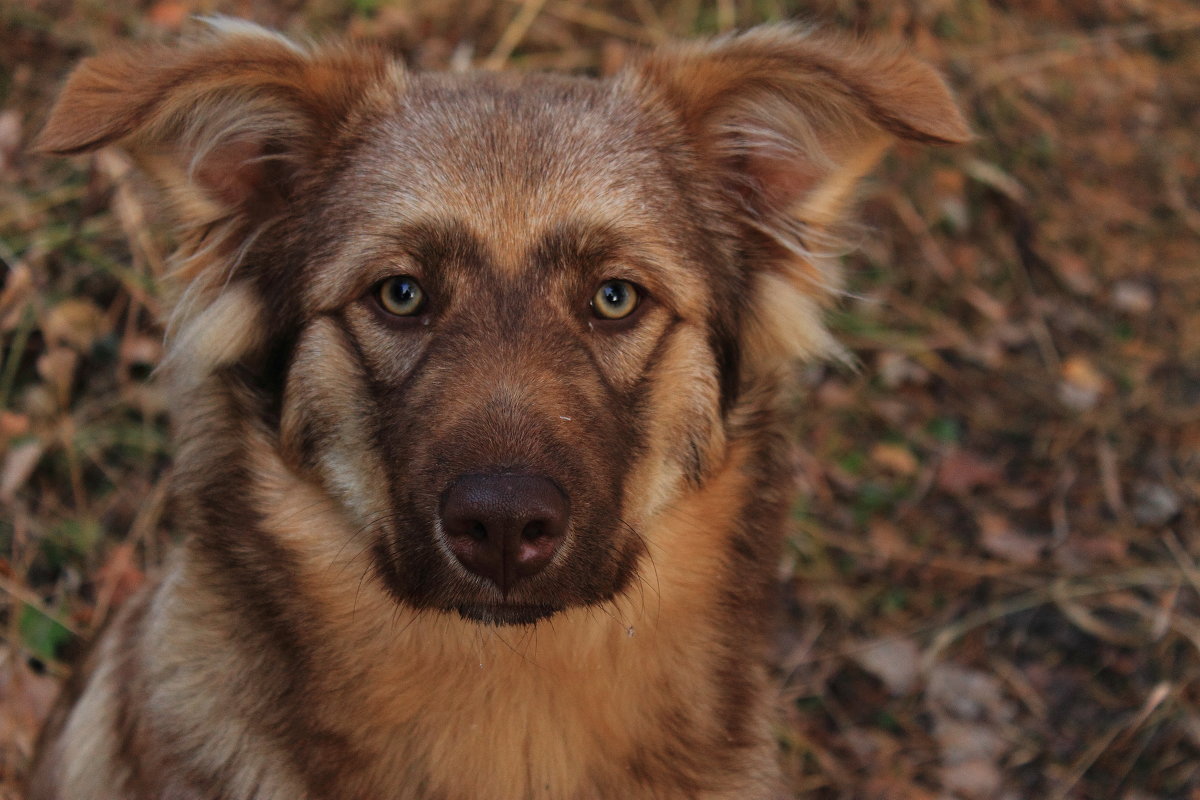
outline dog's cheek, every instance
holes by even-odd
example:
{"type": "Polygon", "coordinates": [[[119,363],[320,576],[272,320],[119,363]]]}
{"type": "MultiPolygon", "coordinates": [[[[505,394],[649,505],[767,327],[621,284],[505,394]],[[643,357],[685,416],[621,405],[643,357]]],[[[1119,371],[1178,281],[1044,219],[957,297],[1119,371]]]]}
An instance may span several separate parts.
{"type": "Polygon", "coordinates": [[[281,448],[288,463],[300,471],[315,474],[327,491],[343,505],[357,524],[364,525],[386,513],[388,493],[385,464],[376,446],[375,421],[364,366],[344,331],[331,318],[319,318],[306,328],[298,340],[284,392],[281,426],[281,448]]]}
{"type": "Polygon", "coordinates": [[[251,284],[243,282],[229,286],[213,301],[189,317],[175,337],[164,366],[181,392],[186,393],[220,368],[232,365],[262,349],[269,336],[266,308],[251,284]]]}
{"type": "Polygon", "coordinates": [[[641,411],[647,427],[647,448],[626,479],[626,503],[632,518],[642,522],[656,515],[689,485],[696,487],[721,460],[725,449],[725,436],[720,414],[720,384],[717,364],[705,331],[700,327],[680,325],[672,331],[664,353],[648,382],[647,394],[641,411]]]}
{"type": "Polygon", "coordinates": [[[751,294],[751,302],[742,337],[744,358],[743,375],[750,383],[773,382],[786,377],[786,371],[796,363],[836,357],[844,353],[824,324],[824,310],[813,287],[799,288],[792,277],[774,273],[761,273],[754,276],[751,294]]]}

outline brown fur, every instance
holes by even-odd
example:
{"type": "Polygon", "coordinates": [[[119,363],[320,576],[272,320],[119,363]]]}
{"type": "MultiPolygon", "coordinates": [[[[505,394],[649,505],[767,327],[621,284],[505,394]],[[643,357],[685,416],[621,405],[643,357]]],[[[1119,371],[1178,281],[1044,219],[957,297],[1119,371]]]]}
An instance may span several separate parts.
{"type": "Polygon", "coordinates": [[[894,137],[952,143],[969,136],[940,79],[916,61],[782,26],[654,51],[608,81],[549,76],[409,74],[380,53],[347,47],[302,48],[244,23],[218,22],[212,34],[179,46],[121,50],[85,61],[71,78],[40,139],[42,150],[71,154],[120,143],[162,184],[181,224],[169,366],[180,446],[173,495],[187,543],[155,586],[126,606],[98,642],[42,736],[30,800],[684,798],[782,797],[770,726],[772,694],[764,666],[775,570],[791,493],[784,399],[791,362],[832,352],[819,312],[837,279],[822,249],[854,186],[894,137]],[[449,557],[437,520],[439,501],[456,477],[482,472],[547,475],[570,501],[570,531],[550,566],[504,595],[449,557]],[[423,317],[397,318],[382,310],[372,288],[391,275],[415,275],[432,301],[423,317]],[[587,304],[602,280],[627,279],[645,290],[642,306],[620,323],[594,318],[587,304]]]}

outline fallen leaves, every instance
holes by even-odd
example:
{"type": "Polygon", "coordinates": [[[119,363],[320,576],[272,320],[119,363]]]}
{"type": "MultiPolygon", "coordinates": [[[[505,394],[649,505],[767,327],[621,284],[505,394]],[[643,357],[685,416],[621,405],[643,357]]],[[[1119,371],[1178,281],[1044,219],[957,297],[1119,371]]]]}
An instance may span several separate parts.
{"type": "Polygon", "coordinates": [[[979,513],[976,518],[980,531],[980,544],[990,555],[1018,565],[1032,566],[1040,563],[1044,558],[1048,543],[1041,538],[1033,536],[1019,530],[1007,516],[995,512],[985,511],[979,513]]]}
{"type": "Polygon", "coordinates": [[[0,467],[0,503],[8,504],[14,501],[17,492],[26,482],[32,474],[45,450],[45,445],[37,439],[26,441],[9,448],[0,467]]]}
{"type": "Polygon", "coordinates": [[[1001,482],[1003,473],[999,464],[978,454],[962,448],[954,448],[942,458],[937,471],[936,484],[939,489],[950,494],[962,496],[979,489],[993,487],[1001,482]]]}
{"type": "Polygon", "coordinates": [[[915,475],[919,467],[919,461],[910,449],[902,445],[878,443],[871,450],[870,459],[875,465],[897,476],[908,477],[915,475]]]}
{"type": "Polygon", "coordinates": [[[44,337],[50,345],[66,347],[80,353],[88,352],[100,336],[107,332],[108,328],[105,312],[92,301],[84,298],[68,298],[52,307],[46,314],[41,326],[44,337]]]}
{"type": "Polygon", "coordinates": [[[1061,378],[1058,389],[1058,397],[1063,404],[1073,411],[1084,412],[1094,409],[1110,388],[1110,382],[1094,365],[1089,359],[1083,356],[1072,356],[1063,363],[1061,370],[1061,378]]]}
{"type": "MultiPolygon", "coordinates": [[[[802,416],[805,499],[790,565],[805,656],[788,684],[805,705],[789,705],[787,764],[806,798],[1200,800],[1200,627],[1200,271],[1200,171],[1194,116],[1200,105],[1200,46],[1192,1],[917,3],[838,3],[833,25],[898,32],[942,67],[974,116],[975,143],[961,148],[888,160],[866,205],[870,221],[849,238],[866,256],[847,256],[848,294],[837,314],[861,370],[816,370],[802,416]]],[[[165,248],[155,209],[137,193],[129,161],[112,150],[87,163],[36,158],[26,151],[35,123],[73,59],[122,30],[177,31],[196,5],[178,0],[154,0],[147,5],[59,6],[33,29],[8,19],[0,61],[6,104],[0,113],[0,518],[3,576],[26,593],[10,605],[10,616],[51,596],[84,631],[141,584],[143,551],[161,545],[159,480],[164,399],[150,373],[162,360],[159,286],[165,248]]],[[[280,27],[339,26],[400,48],[414,65],[466,67],[490,53],[514,15],[508,6],[372,3],[298,13],[270,0],[248,9],[280,27]]],[[[657,3],[652,26],[607,0],[550,4],[527,27],[538,51],[517,50],[527,69],[560,64],[611,74],[634,53],[633,42],[704,28],[711,3],[657,3]]],[[[14,641],[0,658],[0,799],[43,711],[48,678],[30,673],[14,641]]],[[[723,22],[757,22],[749,4],[721,2],[723,22]]],[[[32,613],[27,625],[51,646],[59,632],[32,613]]]]}
{"type": "Polygon", "coordinates": [[[23,134],[22,115],[16,109],[7,109],[0,112],[0,177],[11,175],[15,170],[17,157],[21,150],[23,134]]]}
{"type": "Polygon", "coordinates": [[[58,691],[58,681],[49,676],[33,673],[17,653],[7,646],[0,646],[0,741],[6,745],[0,751],[0,779],[10,778],[19,774],[25,760],[32,755],[34,743],[42,722],[48,714],[58,691]]]}
{"type": "Polygon", "coordinates": [[[920,651],[915,641],[908,637],[881,638],[865,645],[854,653],[855,660],[866,670],[881,680],[890,693],[897,696],[907,695],[916,687],[920,669],[920,651]]]}

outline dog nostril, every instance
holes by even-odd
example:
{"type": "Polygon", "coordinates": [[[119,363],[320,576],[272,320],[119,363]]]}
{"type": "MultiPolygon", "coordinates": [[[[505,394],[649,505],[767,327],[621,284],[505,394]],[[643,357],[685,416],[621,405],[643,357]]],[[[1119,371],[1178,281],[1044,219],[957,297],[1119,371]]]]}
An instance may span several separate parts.
{"type": "Polygon", "coordinates": [[[447,545],[457,560],[469,571],[491,581],[505,594],[519,581],[533,577],[549,565],[566,535],[569,512],[569,501],[557,485],[545,477],[522,475],[463,475],[453,482],[442,499],[441,519],[447,545]]]}

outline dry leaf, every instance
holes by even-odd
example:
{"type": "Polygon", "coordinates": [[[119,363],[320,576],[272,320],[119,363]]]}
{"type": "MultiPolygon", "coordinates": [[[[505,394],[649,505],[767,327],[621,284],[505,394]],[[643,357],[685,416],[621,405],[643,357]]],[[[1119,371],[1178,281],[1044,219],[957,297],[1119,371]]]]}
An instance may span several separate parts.
{"type": "Polygon", "coordinates": [[[854,653],[854,658],[863,669],[880,679],[893,695],[901,696],[910,693],[915,686],[919,673],[920,652],[915,642],[907,638],[881,638],[854,653]]]}
{"type": "Polygon", "coordinates": [[[976,520],[980,528],[980,541],[983,547],[989,554],[1016,564],[1031,566],[1042,561],[1046,543],[1039,539],[1016,530],[1009,519],[1001,514],[986,511],[978,514],[976,520]]]}
{"type": "Polygon", "coordinates": [[[930,375],[927,370],[911,359],[900,353],[892,351],[885,351],[880,353],[876,361],[876,370],[883,385],[890,389],[894,389],[907,385],[922,386],[928,384],[930,375]]]}
{"type": "Polygon", "coordinates": [[[1064,362],[1061,369],[1061,378],[1058,395],[1061,402],[1073,410],[1081,412],[1094,408],[1108,388],[1108,381],[1085,356],[1073,356],[1064,362]]]}
{"type": "Polygon", "coordinates": [[[1116,283],[1113,288],[1111,302],[1116,309],[1131,314],[1144,315],[1154,309],[1154,294],[1151,288],[1145,284],[1137,281],[1124,280],[1116,283]]]}
{"type": "Polygon", "coordinates": [[[943,787],[965,798],[993,798],[1003,781],[1000,766],[1012,747],[1004,730],[1017,713],[1014,704],[1005,697],[999,679],[989,673],[968,669],[949,663],[938,663],[930,670],[925,693],[926,707],[933,719],[933,734],[940,748],[943,787]]]}
{"type": "Polygon", "coordinates": [[[39,375],[53,390],[61,408],[69,404],[70,390],[74,377],[79,358],[78,353],[65,347],[54,347],[37,359],[37,370],[39,375]]]}
{"type": "Polygon", "coordinates": [[[872,449],[870,457],[872,463],[887,471],[900,476],[907,477],[915,474],[919,466],[917,458],[908,448],[901,445],[878,443],[872,449]]]}
{"type": "Polygon", "coordinates": [[[854,406],[858,403],[857,395],[848,388],[842,381],[835,379],[823,381],[816,391],[816,400],[823,407],[829,409],[836,409],[854,406]]]}
{"type": "Polygon", "coordinates": [[[17,156],[21,149],[22,125],[21,113],[14,109],[6,109],[0,113],[0,175],[13,170],[17,156]]]}
{"type": "Polygon", "coordinates": [[[121,606],[143,584],[145,577],[143,572],[137,564],[136,549],[131,542],[123,542],[110,551],[104,563],[96,570],[95,581],[100,587],[101,595],[107,599],[109,607],[115,608],[121,606]]]}
{"type": "Polygon", "coordinates": [[[1068,252],[1058,254],[1052,261],[1055,271],[1069,289],[1077,294],[1088,296],[1095,294],[1099,287],[1094,267],[1075,253],[1068,252]]]}
{"type": "Polygon", "coordinates": [[[121,345],[121,359],[127,363],[148,366],[155,366],[162,360],[163,348],[161,338],[143,335],[134,335],[123,338],[121,345]]]}
{"type": "Polygon", "coordinates": [[[977,159],[971,159],[964,166],[966,174],[975,180],[997,191],[1019,205],[1027,204],[1028,193],[1018,180],[995,164],[977,159]]]}
{"type": "Polygon", "coordinates": [[[908,551],[908,540],[896,525],[882,518],[876,518],[871,521],[868,532],[868,536],[873,552],[883,559],[890,559],[902,555],[908,551]]]}
{"type": "Polygon", "coordinates": [[[950,494],[963,495],[970,493],[974,489],[987,487],[1000,483],[1002,479],[1002,471],[998,465],[966,450],[954,449],[945,456],[939,465],[936,480],[938,488],[950,494]]]}
{"type": "Polygon", "coordinates": [[[1182,728],[1188,740],[1196,749],[1200,750],[1200,713],[1193,713],[1187,715],[1181,722],[1182,728]]]}
{"type": "Polygon", "coordinates": [[[44,445],[39,440],[31,440],[16,446],[9,450],[0,469],[0,502],[9,503],[15,498],[15,494],[27,481],[35,469],[44,451],[44,445]]]}
{"type": "Polygon", "coordinates": [[[938,663],[931,669],[927,683],[926,700],[931,712],[966,721],[989,720],[995,722],[1007,721],[1013,718],[1015,710],[1011,702],[1005,698],[1000,680],[992,674],[959,666],[951,663],[938,663]]]}
{"type": "Polygon", "coordinates": [[[0,445],[5,444],[12,439],[29,433],[31,423],[28,415],[13,412],[6,410],[0,410],[0,445]]]}
{"type": "Polygon", "coordinates": [[[156,27],[166,31],[173,32],[179,31],[190,12],[188,4],[179,0],[160,0],[147,11],[146,17],[148,21],[156,27]]]}
{"type": "Polygon", "coordinates": [[[993,322],[1002,322],[1008,320],[1008,310],[1007,305],[994,297],[983,289],[977,286],[968,286],[963,291],[963,299],[970,303],[973,308],[989,320],[993,322]]]}
{"type": "Polygon", "coordinates": [[[1163,483],[1143,481],[1134,486],[1132,510],[1135,520],[1141,525],[1156,526],[1165,524],[1175,517],[1182,509],[1181,501],[1177,493],[1163,483]]]}
{"type": "Polygon", "coordinates": [[[1054,552],[1055,561],[1071,571],[1083,569],[1097,561],[1115,563],[1123,563],[1127,560],[1129,545],[1129,541],[1119,537],[1107,535],[1093,536],[1083,536],[1072,533],[1061,546],[1055,547],[1054,552]]]}
{"type": "Polygon", "coordinates": [[[35,673],[26,666],[24,660],[6,649],[0,656],[0,739],[6,749],[12,747],[25,758],[32,754],[34,742],[42,723],[50,711],[58,691],[58,683],[53,678],[35,673]]]}
{"type": "Polygon", "coordinates": [[[993,798],[1002,783],[1002,774],[996,760],[977,758],[943,765],[942,780],[943,788],[965,798],[993,798]]]}
{"type": "Polygon", "coordinates": [[[0,293],[0,332],[10,332],[20,323],[24,311],[26,301],[35,290],[32,271],[28,265],[22,262],[8,271],[3,289],[0,293]]]}
{"type": "Polygon", "coordinates": [[[43,324],[43,333],[47,340],[52,343],[67,345],[80,352],[88,352],[99,337],[105,332],[106,320],[103,311],[91,301],[79,298],[72,298],[63,301],[49,311],[43,324]]]}

